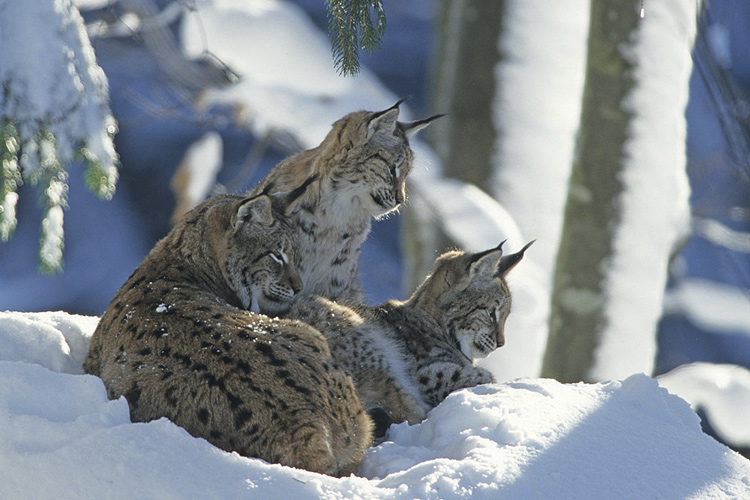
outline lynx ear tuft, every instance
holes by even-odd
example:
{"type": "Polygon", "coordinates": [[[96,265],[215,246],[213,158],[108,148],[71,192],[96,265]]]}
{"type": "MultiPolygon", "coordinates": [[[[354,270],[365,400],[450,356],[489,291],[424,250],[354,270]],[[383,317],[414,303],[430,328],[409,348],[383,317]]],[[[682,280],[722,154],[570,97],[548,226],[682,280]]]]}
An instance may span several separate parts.
{"type": "Polygon", "coordinates": [[[505,277],[509,271],[513,269],[522,259],[526,250],[536,241],[533,240],[528,243],[517,253],[502,257],[499,262],[497,268],[495,275],[499,277],[505,277]]]}
{"type": "Polygon", "coordinates": [[[272,225],[274,220],[272,208],[272,202],[270,197],[266,195],[261,195],[245,200],[240,206],[237,212],[234,226],[236,231],[240,229],[246,223],[252,221],[267,226],[272,225]]]}
{"type": "Polygon", "coordinates": [[[412,122],[404,123],[399,122],[398,125],[401,130],[405,133],[407,137],[411,137],[421,130],[429,125],[433,121],[446,115],[444,114],[438,114],[425,119],[412,122]]]}
{"type": "Polygon", "coordinates": [[[270,195],[273,207],[277,212],[288,216],[296,205],[296,203],[305,193],[310,185],[319,178],[319,174],[315,173],[310,176],[298,187],[290,191],[277,193],[270,195]]]}

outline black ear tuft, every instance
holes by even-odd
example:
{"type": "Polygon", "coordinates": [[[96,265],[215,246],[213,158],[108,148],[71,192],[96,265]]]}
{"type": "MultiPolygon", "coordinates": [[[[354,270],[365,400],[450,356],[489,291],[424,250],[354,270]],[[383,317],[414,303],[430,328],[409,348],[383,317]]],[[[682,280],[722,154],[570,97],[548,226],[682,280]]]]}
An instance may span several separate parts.
{"type": "Polygon", "coordinates": [[[278,193],[271,195],[274,210],[285,215],[288,215],[295,202],[303,195],[311,184],[319,178],[319,174],[316,173],[311,175],[298,187],[290,191],[278,193]]]}
{"type": "Polygon", "coordinates": [[[501,258],[496,271],[496,276],[503,277],[521,261],[523,257],[525,252],[536,240],[532,240],[523,247],[519,252],[505,256],[501,258]]]}
{"type": "Polygon", "coordinates": [[[433,121],[446,115],[444,114],[438,114],[428,118],[412,122],[405,123],[399,122],[398,125],[401,130],[409,137],[414,135],[421,130],[429,125],[433,121]]]}

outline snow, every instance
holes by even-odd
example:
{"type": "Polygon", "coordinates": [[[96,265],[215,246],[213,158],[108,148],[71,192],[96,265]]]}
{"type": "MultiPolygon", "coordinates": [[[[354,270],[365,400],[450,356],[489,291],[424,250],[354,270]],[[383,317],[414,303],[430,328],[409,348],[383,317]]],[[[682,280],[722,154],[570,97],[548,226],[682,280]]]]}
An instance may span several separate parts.
{"type": "Polygon", "coordinates": [[[705,410],[711,425],[721,438],[737,446],[750,447],[750,429],[747,425],[747,416],[750,412],[750,370],[736,365],[715,364],[696,362],[678,368],[658,377],[658,384],[673,393],[678,393],[696,409],[700,408],[705,410]]]}
{"type": "Polygon", "coordinates": [[[77,146],[84,146],[87,158],[101,163],[109,184],[113,185],[117,175],[115,164],[116,156],[111,138],[115,130],[115,124],[108,107],[108,89],[105,75],[98,65],[80,14],[70,1],[30,0],[22,2],[3,0],[0,4],[0,18],[13,19],[13,23],[4,23],[0,36],[0,83],[5,91],[0,96],[0,117],[10,119],[16,125],[25,153],[21,158],[21,165],[28,175],[40,167],[45,158],[34,158],[34,152],[41,151],[46,133],[55,136],[53,155],[64,165],[73,161],[77,146]],[[45,35],[29,37],[27,33],[36,33],[45,35]]]}
{"type": "Polygon", "coordinates": [[[640,21],[630,55],[635,58],[634,89],[626,100],[626,108],[633,113],[623,164],[621,206],[621,220],[615,231],[611,269],[607,275],[605,323],[590,374],[593,380],[623,377],[636,372],[652,373],[656,351],[656,329],[660,318],[670,256],[689,229],[689,185],[686,170],[686,127],[685,110],[688,98],[688,86],[692,66],[691,51],[696,30],[697,6],[695,0],[670,0],[649,5],[644,19],[640,21]]]}
{"type": "Polygon", "coordinates": [[[101,380],[82,373],[81,365],[98,318],[57,312],[37,313],[0,312],[0,498],[124,498],[213,498],[378,499],[545,498],[568,499],[595,498],[620,499],[645,498],[679,499],[746,498],[750,497],[750,462],[701,432],[698,418],[685,401],[667,392],[643,374],[601,384],[563,384],[547,379],[522,379],[454,392],[420,424],[392,426],[384,442],[368,451],[357,477],[333,478],[224,452],[163,419],[146,423],[130,423],[126,400],[108,400],[101,380]]]}

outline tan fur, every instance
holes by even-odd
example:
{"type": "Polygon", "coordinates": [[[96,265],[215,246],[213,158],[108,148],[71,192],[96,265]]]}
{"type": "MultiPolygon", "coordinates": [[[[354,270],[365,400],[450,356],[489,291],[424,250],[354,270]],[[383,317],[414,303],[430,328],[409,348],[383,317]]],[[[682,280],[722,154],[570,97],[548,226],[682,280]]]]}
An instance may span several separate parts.
{"type": "Polygon", "coordinates": [[[165,417],[226,451],[332,475],[344,475],[355,471],[366,448],[371,444],[371,423],[359,402],[350,377],[329,367],[330,352],[324,337],[316,329],[297,321],[273,318],[244,310],[256,301],[262,311],[283,312],[302,284],[294,266],[293,233],[273,206],[276,201],[263,194],[250,200],[236,196],[221,196],[209,200],[188,213],[165,239],[161,240],[115,296],[94,333],[85,371],[102,377],[110,398],[127,397],[133,421],[145,421],[165,417]]]}
{"type": "Polygon", "coordinates": [[[345,116],[333,124],[332,129],[319,146],[288,158],[275,167],[251,193],[286,191],[299,185],[300,181],[316,173],[319,178],[304,194],[290,215],[290,221],[297,233],[298,249],[297,265],[304,284],[302,295],[318,295],[345,302],[363,302],[363,293],[357,277],[358,261],[362,245],[371,229],[371,219],[381,217],[398,208],[405,200],[405,180],[412,167],[413,154],[407,138],[431,122],[435,117],[408,124],[397,122],[400,102],[382,112],[358,111],[345,116]]]}
{"type": "Polygon", "coordinates": [[[406,302],[390,301],[375,307],[345,306],[321,297],[301,299],[294,304],[289,314],[318,328],[327,338],[335,366],[344,370],[353,377],[362,405],[369,411],[382,407],[393,422],[420,422],[428,411],[455,390],[495,381],[490,372],[475,365],[475,360],[483,357],[504,344],[504,325],[511,308],[511,294],[504,277],[521,259],[528,245],[517,253],[503,258],[500,247],[480,253],[448,252],[438,258],[431,273],[406,302]]]}

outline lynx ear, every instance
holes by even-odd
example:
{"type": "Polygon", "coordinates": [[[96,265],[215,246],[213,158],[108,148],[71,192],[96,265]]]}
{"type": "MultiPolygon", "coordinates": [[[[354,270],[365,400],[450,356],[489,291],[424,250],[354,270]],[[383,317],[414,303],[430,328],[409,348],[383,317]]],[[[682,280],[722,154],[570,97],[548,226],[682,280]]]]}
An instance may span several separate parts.
{"type": "Polygon", "coordinates": [[[240,206],[237,212],[234,228],[237,232],[244,224],[250,221],[257,222],[265,226],[270,226],[273,222],[272,202],[270,197],[266,195],[261,195],[245,200],[240,206]]]}
{"type": "Polygon", "coordinates": [[[444,114],[438,114],[431,117],[421,120],[406,123],[398,122],[399,128],[405,133],[407,137],[411,137],[421,130],[429,125],[433,121],[446,115],[444,114]]]}
{"type": "Polygon", "coordinates": [[[495,248],[478,253],[473,255],[469,267],[469,273],[471,280],[473,280],[478,277],[483,277],[488,278],[493,277],[496,272],[498,266],[502,259],[502,247],[505,242],[504,240],[495,248]]]}
{"type": "Polygon", "coordinates": [[[526,250],[536,241],[534,239],[528,243],[518,252],[501,258],[496,271],[495,276],[501,277],[505,277],[509,271],[513,269],[522,259],[526,250]]]}
{"type": "MultiPolygon", "coordinates": [[[[307,178],[300,186],[290,191],[278,193],[269,196],[271,197],[273,208],[278,212],[288,216],[296,205],[296,202],[303,196],[310,185],[319,178],[319,174],[315,173],[307,178]]],[[[265,193],[272,188],[273,184],[270,184],[264,192],[265,193]]]]}
{"type": "Polygon", "coordinates": [[[374,134],[379,131],[392,132],[396,127],[399,114],[399,105],[410,98],[408,97],[401,99],[388,109],[378,112],[372,114],[368,122],[367,136],[369,140],[374,134]]]}

